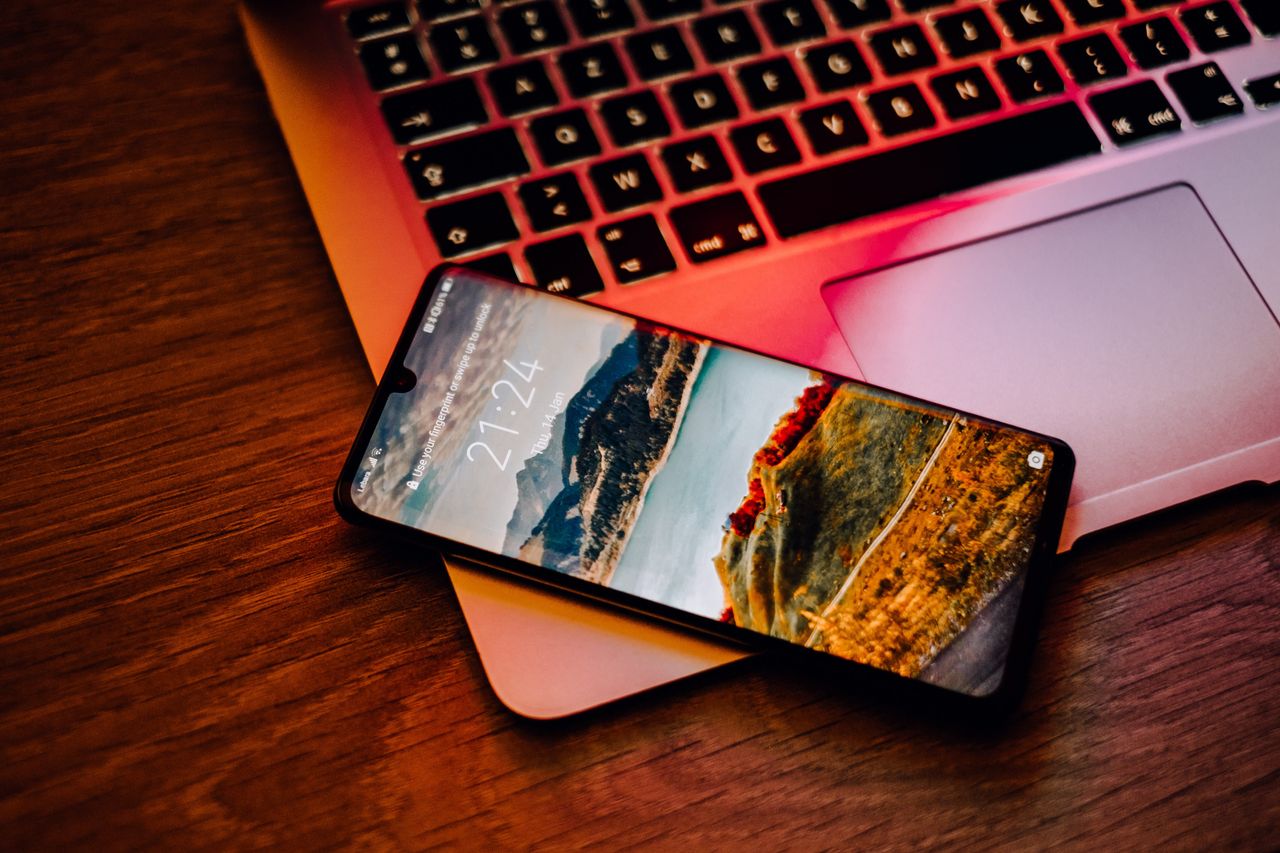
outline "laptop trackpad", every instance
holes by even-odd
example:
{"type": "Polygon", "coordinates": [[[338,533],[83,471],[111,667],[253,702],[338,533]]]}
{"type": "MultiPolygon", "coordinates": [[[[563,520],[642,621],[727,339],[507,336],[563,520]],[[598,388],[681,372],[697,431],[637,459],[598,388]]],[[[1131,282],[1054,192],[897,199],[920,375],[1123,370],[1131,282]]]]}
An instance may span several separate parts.
{"type": "Polygon", "coordinates": [[[834,283],[823,289],[828,306],[868,382],[1060,437],[1075,449],[1078,465],[1065,548],[1079,535],[1239,481],[1280,477],[1280,329],[1196,194],[1180,184],[834,283]]]}

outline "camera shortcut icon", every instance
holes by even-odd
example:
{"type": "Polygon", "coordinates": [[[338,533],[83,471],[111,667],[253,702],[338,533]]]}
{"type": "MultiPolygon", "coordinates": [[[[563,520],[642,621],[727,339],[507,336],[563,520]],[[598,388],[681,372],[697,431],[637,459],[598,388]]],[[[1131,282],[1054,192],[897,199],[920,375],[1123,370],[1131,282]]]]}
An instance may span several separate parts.
{"type": "Polygon", "coordinates": [[[1039,470],[1042,469],[1045,461],[1045,454],[1041,451],[1037,450],[1029,453],[1027,457],[1027,464],[1033,469],[1039,470]]]}

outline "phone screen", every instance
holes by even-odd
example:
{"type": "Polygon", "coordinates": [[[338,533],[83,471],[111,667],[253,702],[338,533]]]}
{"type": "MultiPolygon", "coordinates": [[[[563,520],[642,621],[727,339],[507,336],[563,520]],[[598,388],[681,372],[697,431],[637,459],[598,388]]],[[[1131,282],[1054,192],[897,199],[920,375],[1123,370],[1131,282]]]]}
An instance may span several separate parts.
{"type": "Polygon", "coordinates": [[[972,695],[986,695],[1000,682],[1057,455],[1070,453],[1046,438],[560,297],[451,267],[422,304],[401,363],[418,379],[410,390],[383,394],[340,485],[352,505],[365,514],[676,609],[972,695]]]}

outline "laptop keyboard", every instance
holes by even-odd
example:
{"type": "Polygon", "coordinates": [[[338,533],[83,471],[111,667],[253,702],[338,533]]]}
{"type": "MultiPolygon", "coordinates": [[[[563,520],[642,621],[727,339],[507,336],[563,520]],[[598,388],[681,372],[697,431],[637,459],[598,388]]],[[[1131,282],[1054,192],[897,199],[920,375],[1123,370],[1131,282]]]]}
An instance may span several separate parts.
{"type": "Polygon", "coordinates": [[[1259,108],[1280,101],[1280,76],[1232,82],[1207,55],[1280,34],[1280,3],[1270,0],[1179,3],[1162,0],[762,0],[753,3],[728,0],[421,0],[356,6],[345,13],[345,27],[440,254],[515,279],[517,253],[537,285],[583,297],[615,284],[631,286],[674,271],[943,195],[1104,151],[1095,125],[1116,148],[1182,132],[1186,121],[1197,124],[1229,119],[1246,111],[1242,88],[1259,108]],[[1151,77],[1162,73],[1178,104],[1172,104],[1151,77]]]}

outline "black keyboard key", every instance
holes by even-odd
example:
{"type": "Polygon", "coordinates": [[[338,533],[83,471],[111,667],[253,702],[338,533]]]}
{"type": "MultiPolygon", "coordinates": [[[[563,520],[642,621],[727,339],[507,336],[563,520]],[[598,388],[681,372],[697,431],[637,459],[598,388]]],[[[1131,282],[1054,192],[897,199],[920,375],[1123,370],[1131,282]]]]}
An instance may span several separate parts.
{"type": "Polygon", "coordinates": [[[670,211],[670,220],[687,255],[696,264],[765,244],[765,239],[755,216],[741,192],[732,193],[696,202],[670,211]]]}
{"type": "Polygon", "coordinates": [[[913,84],[908,84],[872,93],[867,96],[867,104],[881,133],[886,136],[893,136],[934,126],[936,122],[933,114],[918,87],[913,84]]]}
{"type": "Polygon", "coordinates": [[[1126,13],[1122,0],[1062,0],[1071,17],[1078,25],[1085,26],[1100,22],[1124,17],[1126,13]]]}
{"type": "Polygon", "coordinates": [[[635,154],[609,161],[595,164],[589,169],[589,175],[604,209],[610,213],[654,202],[662,198],[662,191],[644,155],[635,154]]]}
{"type": "Polygon", "coordinates": [[[722,77],[715,73],[678,82],[670,87],[669,96],[684,127],[691,129],[735,118],[739,115],[739,111],[722,77]]]}
{"type": "Polygon", "coordinates": [[[583,110],[573,109],[551,115],[539,117],[530,122],[530,131],[545,165],[554,166],[593,156],[600,153],[600,144],[583,110]]]}
{"type": "Polygon", "coordinates": [[[477,16],[457,19],[436,25],[430,32],[428,37],[434,54],[441,67],[451,72],[492,63],[498,61],[498,52],[483,17],[477,16]]]}
{"type": "Polygon", "coordinates": [[[948,54],[957,59],[995,50],[1000,47],[1000,38],[992,26],[988,17],[981,7],[973,6],[963,11],[937,17],[933,24],[948,54]]]}
{"type": "Polygon", "coordinates": [[[1090,105],[1106,128],[1113,142],[1121,146],[1131,144],[1154,136],[1176,133],[1181,129],[1181,120],[1173,110],[1155,82],[1148,80],[1136,84],[1093,95],[1089,100],[1090,105]]]}
{"type": "Polygon", "coordinates": [[[397,143],[408,144],[484,124],[488,121],[488,115],[474,82],[469,78],[458,78],[429,87],[385,98],[381,104],[381,111],[397,143]]]}
{"type": "Polygon", "coordinates": [[[1249,18],[1263,35],[1274,37],[1280,34],[1280,4],[1273,0],[1240,0],[1241,4],[1249,18]]]}
{"type": "Polygon", "coordinates": [[[945,5],[949,5],[955,2],[955,0],[899,0],[899,3],[906,12],[918,12],[927,9],[945,5]]]}
{"type": "Polygon", "coordinates": [[[1000,98],[986,75],[980,67],[976,66],[937,76],[931,80],[930,84],[948,117],[954,120],[962,119],[999,109],[1001,105],[1000,98]]]}
{"type": "Polygon", "coordinates": [[[615,278],[625,284],[673,271],[676,267],[675,261],[665,241],[653,216],[648,214],[602,226],[597,230],[597,236],[603,245],[615,278]]]}
{"type": "Polygon", "coordinates": [[[800,154],[783,120],[778,117],[735,128],[730,133],[730,138],[745,171],[751,175],[800,161],[800,154]]]}
{"type": "Polygon", "coordinates": [[[1143,11],[1164,6],[1170,5],[1176,2],[1181,2],[1181,0],[1132,0],[1134,7],[1139,10],[1143,11]]]}
{"type": "Polygon", "coordinates": [[[918,25],[911,24],[904,26],[875,32],[870,36],[869,43],[880,65],[886,74],[894,75],[907,73],[937,64],[937,58],[931,46],[918,25]]]}
{"type": "Polygon", "coordinates": [[[559,98],[541,62],[536,59],[491,71],[487,78],[488,85],[501,112],[508,117],[521,115],[556,106],[559,102],[559,98]]]}
{"type": "Polygon", "coordinates": [[[1047,55],[1043,50],[1034,50],[1029,52],[999,60],[995,65],[998,74],[1012,97],[1019,103],[1062,92],[1065,84],[1047,55]]]}
{"type": "Polygon", "coordinates": [[[840,27],[847,29],[851,29],[873,23],[889,20],[891,15],[887,0],[824,0],[840,27]]]}
{"type": "Polygon", "coordinates": [[[521,55],[535,52],[568,43],[568,34],[555,4],[549,0],[539,0],[531,3],[504,7],[498,15],[498,25],[513,53],[521,55]]]}
{"type": "Polygon", "coordinates": [[[346,20],[348,30],[353,38],[360,39],[397,32],[408,29],[411,24],[407,11],[401,3],[389,3],[356,9],[348,13],[346,20]]]}
{"type": "Polygon", "coordinates": [[[360,48],[359,55],[372,88],[378,92],[428,79],[429,72],[413,34],[405,34],[366,43],[360,48]]]}
{"type": "Polygon", "coordinates": [[[1131,55],[1141,68],[1150,69],[1185,60],[1189,57],[1189,51],[1185,43],[1170,20],[1164,17],[1158,17],[1151,20],[1120,28],[1120,35],[1131,55]]]}
{"type": "Polygon", "coordinates": [[[449,258],[515,240],[519,235],[502,193],[492,192],[456,202],[430,208],[425,215],[428,225],[442,257],[449,258]]]}
{"type": "Polygon", "coordinates": [[[1250,80],[1245,83],[1245,88],[1257,107],[1265,109],[1280,102],[1280,74],[1274,74],[1250,80]]]}
{"type": "Polygon", "coordinates": [[[706,59],[712,63],[724,62],[759,53],[761,49],[759,40],[745,13],[741,9],[696,20],[693,24],[694,34],[706,59]]]}
{"type": "Polygon", "coordinates": [[[1077,84],[1084,85],[1125,76],[1128,72],[1127,66],[1110,39],[1105,33],[1098,33],[1093,35],[1059,44],[1058,52],[1073,79],[1077,84]]]}
{"type": "Polygon", "coordinates": [[[570,13],[580,34],[586,39],[627,30],[634,26],[635,18],[626,0],[567,0],[570,13]]]}
{"type": "Polygon", "coordinates": [[[869,141],[867,134],[852,107],[847,101],[839,101],[807,110],[800,114],[799,119],[811,146],[816,154],[823,155],[865,144],[869,141]]]}
{"type": "Polygon", "coordinates": [[[775,0],[761,4],[757,8],[759,16],[773,44],[784,47],[801,42],[826,37],[826,26],[809,0],[775,0]]]}
{"type": "Polygon", "coordinates": [[[756,110],[765,110],[784,104],[803,100],[805,96],[804,90],[789,61],[784,55],[783,56],[740,67],[737,72],[739,82],[752,108],[756,110]]]}
{"type": "Polygon", "coordinates": [[[626,38],[626,48],[637,74],[646,82],[691,71],[694,66],[693,59],[679,31],[674,27],[664,27],[659,29],[626,38]]]}
{"type": "Polygon", "coordinates": [[[1078,106],[1069,102],[976,126],[965,130],[761,185],[758,194],[772,222],[783,237],[790,237],[1046,167],[1100,151],[1100,144],[1078,106]]]}
{"type": "Polygon", "coordinates": [[[520,280],[509,256],[504,251],[494,254],[462,262],[462,266],[494,276],[507,281],[515,282],[520,280]]]}
{"type": "Polygon", "coordinates": [[[1166,79],[1189,117],[1195,124],[1202,124],[1222,118],[1242,114],[1243,102],[1216,63],[1211,62],[1199,66],[1188,68],[1168,74],[1166,79]]]}
{"type": "Polygon", "coordinates": [[[729,166],[715,138],[711,136],[703,136],[678,143],[664,148],[661,157],[674,186],[681,192],[687,192],[731,181],[733,176],[729,166]]]}
{"type": "Polygon", "coordinates": [[[1251,39],[1250,33],[1229,2],[1217,2],[1202,6],[1183,8],[1180,12],[1180,18],[1201,51],[1210,52],[1247,44],[1251,39]]]}
{"type": "Polygon", "coordinates": [[[430,22],[458,15],[481,11],[481,0],[421,0],[418,4],[419,16],[424,20],[430,22]]]}
{"type": "Polygon", "coordinates": [[[563,173],[522,184],[517,191],[535,231],[543,232],[590,219],[591,211],[575,176],[571,173],[563,173]]]}
{"type": "Polygon", "coordinates": [[[1003,20],[1010,34],[1016,41],[1023,42],[1062,32],[1064,28],[1061,18],[1048,0],[1003,0],[997,4],[997,12],[1003,20]]]}
{"type": "Polygon", "coordinates": [[[837,91],[870,82],[872,78],[871,72],[853,41],[846,40],[811,49],[804,54],[804,61],[810,76],[820,91],[827,92],[837,91]]]}
{"type": "Polygon", "coordinates": [[[594,262],[582,237],[576,233],[525,248],[525,257],[531,269],[537,286],[549,292],[581,297],[602,291],[604,286],[594,262]]]}
{"type": "Polygon", "coordinates": [[[666,137],[672,133],[668,121],[653,92],[641,91],[608,100],[601,104],[600,113],[611,138],[616,146],[625,147],[666,137]]]}
{"type": "Polygon", "coordinates": [[[404,163],[419,198],[425,201],[498,182],[529,172],[530,168],[515,132],[510,127],[498,130],[477,134],[412,151],[405,156],[404,163]]]}
{"type": "Polygon", "coordinates": [[[650,20],[658,21],[698,13],[702,8],[702,0],[640,0],[643,9],[650,20]]]}
{"type": "Polygon", "coordinates": [[[562,75],[571,93],[578,99],[623,88],[627,85],[627,78],[612,46],[607,42],[599,42],[582,48],[564,52],[558,59],[562,75]]]}

